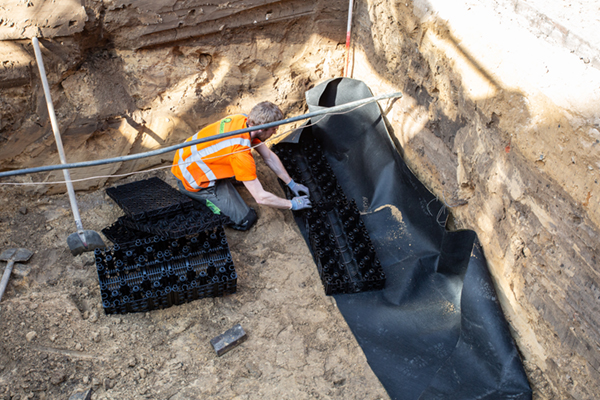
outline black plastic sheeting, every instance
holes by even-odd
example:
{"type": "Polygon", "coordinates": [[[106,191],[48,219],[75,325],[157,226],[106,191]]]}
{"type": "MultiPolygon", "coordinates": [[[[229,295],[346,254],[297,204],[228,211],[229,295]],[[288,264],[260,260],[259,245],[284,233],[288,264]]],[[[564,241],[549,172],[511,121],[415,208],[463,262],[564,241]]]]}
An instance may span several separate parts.
{"type": "MultiPolygon", "coordinates": [[[[347,113],[327,116],[317,120],[287,137],[285,141],[297,142],[299,134],[309,129],[317,137],[345,194],[357,203],[387,277],[385,290],[373,292],[335,295],[337,304],[363,350],[372,369],[393,399],[532,399],[531,390],[518,352],[501,309],[480,245],[474,231],[447,232],[444,226],[447,214],[443,206],[416,178],[404,163],[389,135],[377,103],[372,103],[347,113]]],[[[359,80],[337,78],[323,83],[307,92],[306,96],[310,112],[373,96],[367,86],[359,80]]],[[[297,218],[301,232],[307,232],[301,219],[297,218]]]]}

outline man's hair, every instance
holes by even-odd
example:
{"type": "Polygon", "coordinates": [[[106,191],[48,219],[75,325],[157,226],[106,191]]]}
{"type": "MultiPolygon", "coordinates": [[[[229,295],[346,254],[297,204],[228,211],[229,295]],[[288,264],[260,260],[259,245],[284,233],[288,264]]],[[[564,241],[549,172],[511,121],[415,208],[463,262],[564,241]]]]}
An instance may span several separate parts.
{"type": "Polygon", "coordinates": [[[267,101],[263,101],[252,108],[248,117],[247,126],[256,126],[261,125],[280,120],[283,118],[283,114],[279,107],[273,103],[267,101]]]}

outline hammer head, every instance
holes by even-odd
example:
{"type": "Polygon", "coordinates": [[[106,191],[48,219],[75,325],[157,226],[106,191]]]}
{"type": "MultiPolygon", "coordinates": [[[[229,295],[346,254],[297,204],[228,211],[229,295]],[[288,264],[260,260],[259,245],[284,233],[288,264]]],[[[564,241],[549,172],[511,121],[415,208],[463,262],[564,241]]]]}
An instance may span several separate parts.
{"type": "Polygon", "coordinates": [[[7,261],[22,262],[26,262],[30,259],[33,254],[30,250],[23,248],[11,248],[3,251],[0,255],[0,260],[7,261]]]}

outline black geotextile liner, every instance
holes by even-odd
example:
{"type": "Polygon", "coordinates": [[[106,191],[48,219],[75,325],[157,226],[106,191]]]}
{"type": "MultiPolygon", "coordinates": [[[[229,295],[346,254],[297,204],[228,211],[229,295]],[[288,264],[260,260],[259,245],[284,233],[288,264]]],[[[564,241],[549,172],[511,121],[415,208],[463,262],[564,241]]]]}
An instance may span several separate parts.
{"type": "MultiPolygon", "coordinates": [[[[313,126],[307,126],[288,137],[285,141],[297,141],[299,132],[310,130],[321,144],[328,160],[345,194],[357,203],[387,278],[385,289],[373,292],[334,295],[338,306],[362,348],[371,367],[393,399],[531,399],[531,390],[518,353],[497,298],[480,245],[473,231],[446,232],[444,225],[447,214],[442,209],[443,205],[420,183],[403,162],[387,131],[377,103],[372,103],[348,113],[315,118],[313,126]]],[[[373,96],[370,91],[361,81],[339,78],[323,83],[306,93],[310,112],[373,96]]],[[[302,219],[297,219],[301,231],[306,232],[302,219]]]]}

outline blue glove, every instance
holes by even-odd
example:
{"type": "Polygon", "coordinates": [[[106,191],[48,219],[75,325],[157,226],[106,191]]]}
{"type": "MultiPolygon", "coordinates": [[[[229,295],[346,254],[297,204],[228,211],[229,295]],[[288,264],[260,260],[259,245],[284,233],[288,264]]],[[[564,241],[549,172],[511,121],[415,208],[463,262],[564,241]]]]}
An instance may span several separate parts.
{"type": "Polygon", "coordinates": [[[295,210],[294,211],[308,208],[312,208],[311,200],[310,200],[308,196],[301,196],[297,197],[294,197],[291,201],[292,205],[291,210],[295,210]]]}
{"type": "Polygon", "coordinates": [[[310,194],[309,190],[306,186],[297,183],[292,179],[287,185],[294,194],[296,196],[300,196],[301,194],[300,195],[301,191],[304,195],[309,196],[310,194]]]}

